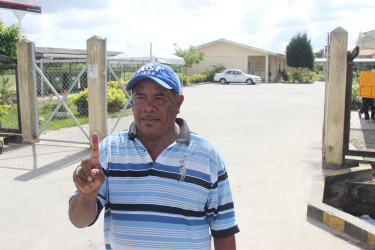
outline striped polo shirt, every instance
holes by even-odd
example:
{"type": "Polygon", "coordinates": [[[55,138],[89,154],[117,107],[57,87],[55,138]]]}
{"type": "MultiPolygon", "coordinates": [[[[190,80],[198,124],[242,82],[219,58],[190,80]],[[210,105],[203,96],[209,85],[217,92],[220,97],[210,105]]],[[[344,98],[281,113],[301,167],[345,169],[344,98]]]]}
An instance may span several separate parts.
{"type": "Polygon", "coordinates": [[[215,238],[223,238],[239,232],[236,221],[232,197],[228,179],[223,160],[218,151],[213,144],[198,135],[191,133],[185,121],[179,118],[175,121],[180,127],[180,133],[176,141],[166,148],[153,163],[145,147],[137,137],[135,122],[126,131],[110,135],[100,143],[100,163],[105,173],[106,177],[98,195],[98,215],[103,207],[105,208],[104,223],[105,249],[211,249],[211,235],[215,238]]]}

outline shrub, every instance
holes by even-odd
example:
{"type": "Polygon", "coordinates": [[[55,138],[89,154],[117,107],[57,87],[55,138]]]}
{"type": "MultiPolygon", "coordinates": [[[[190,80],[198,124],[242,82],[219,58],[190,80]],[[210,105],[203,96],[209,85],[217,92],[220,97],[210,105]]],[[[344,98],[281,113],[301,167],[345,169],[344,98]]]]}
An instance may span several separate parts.
{"type": "Polygon", "coordinates": [[[283,77],[284,81],[289,81],[289,72],[287,72],[284,68],[280,73],[283,77]]]}
{"type": "Polygon", "coordinates": [[[204,82],[206,79],[206,75],[202,74],[195,74],[190,77],[190,82],[193,83],[197,83],[204,82]]]}
{"type": "Polygon", "coordinates": [[[4,115],[7,115],[8,113],[8,106],[5,104],[0,104],[0,117],[4,115]]]}
{"type": "MultiPolygon", "coordinates": [[[[122,108],[125,106],[127,99],[125,94],[121,88],[112,88],[108,86],[107,87],[107,107],[110,106],[120,106],[118,107],[122,108]]],[[[84,89],[86,90],[81,91],[78,95],[71,98],[72,102],[77,106],[77,109],[79,113],[85,113],[88,107],[88,89],[84,89]]]]}
{"type": "Polygon", "coordinates": [[[222,64],[216,64],[218,65],[213,65],[212,64],[211,69],[205,69],[203,72],[204,75],[206,75],[206,81],[214,81],[214,77],[216,73],[220,73],[224,71],[225,70],[225,66],[222,64]]]}
{"type": "Polygon", "coordinates": [[[9,81],[9,77],[4,77],[1,79],[0,90],[0,104],[3,105],[8,103],[10,96],[16,93],[16,92],[13,87],[13,84],[9,81]]]}
{"type": "Polygon", "coordinates": [[[78,95],[71,98],[72,102],[78,107],[80,106],[83,107],[88,107],[88,90],[87,88],[82,91],[80,91],[78,95]]]}
{"type": "MultiPolygon", "coordinates": [[[[53,102],[49,107],[50,110],[52,111],[57,107],[60,102],[60,101],[56,102],[53,102]]],[[[66,112],[65,108],[62,104],[59,109],[59,110],[56,111],[60,112],[66,112]]]]}
{"type": "MultiPolygon", "coordinates": [[[[183,85],[185,86],[189,86],[191,83],[190,77],[186,76],[184,76],[183,79],[183,85]]],[[[181,77],[180,80],[181,82],[181,77]]]]}
{"type": "MultiPolygon", "coordinates": [[[[109,81],[108,83],[107,81],[107,86],[111,87],[112,88],[118,88],[122,89],[121,88],[120,84],[116,81],[109,81]]],[[[120,80],[119,78],[119,80],[124,87],[125,89],[126,87],[126,86],[130,80],[126,80],[126,81],[121,78],[120,80]]]]}
{"type": "Polygon", "coordinates": [[[293,74],[293,78],[296,82],[296,79],[298,81],[300,77],[301,73],[299,70],[296,70],[293,74]]]}
{"type": "Polygon", "coordinates": [[[314,71],[318,72],[317,73],[318,75],[319,72],[324,70],[324,65],[321,63],[316,63],[314,66],[314,71]]]}
{"type": "Polygon", "coordinates": [[[118,106],[121,108],[123,108],[125,106],[127,99],[122,89],[117,88],[113,88],[107,87],[107,106],[118,106]]]}
{"type": "Polygon", "coordinates": [[[351,109],[357,109],[361,107],[361,100],[359,96],[359,84],[355,82],[352,83],[352,87],[351,104],[351,109]]]}

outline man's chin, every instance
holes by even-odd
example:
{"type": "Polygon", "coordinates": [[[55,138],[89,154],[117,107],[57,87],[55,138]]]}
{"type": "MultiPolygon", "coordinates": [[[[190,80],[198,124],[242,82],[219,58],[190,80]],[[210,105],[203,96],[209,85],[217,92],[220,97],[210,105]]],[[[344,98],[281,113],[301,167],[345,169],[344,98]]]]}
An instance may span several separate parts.
{"type": "Polygon", "coordinates": [[[152,127],[159,126],[160,122],[160,120],[142,120],[140,124],[140,126],[147,127],[152,127]]]}

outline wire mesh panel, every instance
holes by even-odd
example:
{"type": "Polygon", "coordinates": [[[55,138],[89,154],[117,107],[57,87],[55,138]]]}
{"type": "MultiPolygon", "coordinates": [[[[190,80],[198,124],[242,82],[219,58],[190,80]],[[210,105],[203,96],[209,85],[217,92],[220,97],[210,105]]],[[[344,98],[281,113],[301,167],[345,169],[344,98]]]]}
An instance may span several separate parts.
{"type": "Polygon", "coordinates": [[[130,103],[131,97],[131,93],[128,93],[125,89],[126,85],[141,65],[141,64],[122,61],[123,60],[108,60],[107,67],[108,65],[107,76],[107,100],[108,134],[114,133],[128,129],[133,119],[134,121],[130,103]]]}
{"type": "Polygon", "coordinates": [[[62,141],[80,143],[89,143],[88,110],[88,94],[87,85],[86,60],[40,60],[34,65],[36,73],[35,76],[35,89],[37,98],[36,102],[38,117],[38,131],[37,135],[40,140],[45,140],[62,141]]]}
{"type": "Polygon", "coordinates": [[[4,132],[19,133],[20,131],[19,116],[18,109],[19,111],[18,103],[16,81],[17,76],[16,73],[16,69],[0,69],[0,132],[4,132]]]}

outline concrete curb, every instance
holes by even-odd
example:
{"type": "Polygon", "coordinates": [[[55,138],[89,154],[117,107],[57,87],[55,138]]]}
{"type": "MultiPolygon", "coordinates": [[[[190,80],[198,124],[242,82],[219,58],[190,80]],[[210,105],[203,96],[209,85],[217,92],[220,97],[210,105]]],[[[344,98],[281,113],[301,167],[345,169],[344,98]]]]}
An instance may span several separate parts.
{"type": "Polygon", "coordinates": [[[322,225],[328,226],[329,230],[338,235],[352,241],[354,240],[366,245],[371,248],[375,247],[375,226],[356,217],[324,203],[323,202],[323,198],[326,179],[331,177],[338,176],[342,178],[343,175],[354,174],[358,173],[360,175],[365,171],[373,171],[370,165],[363,166],[334,171],[316,176],[313,180],[307,208],[307,218],[312,219],[322,225]]]}

